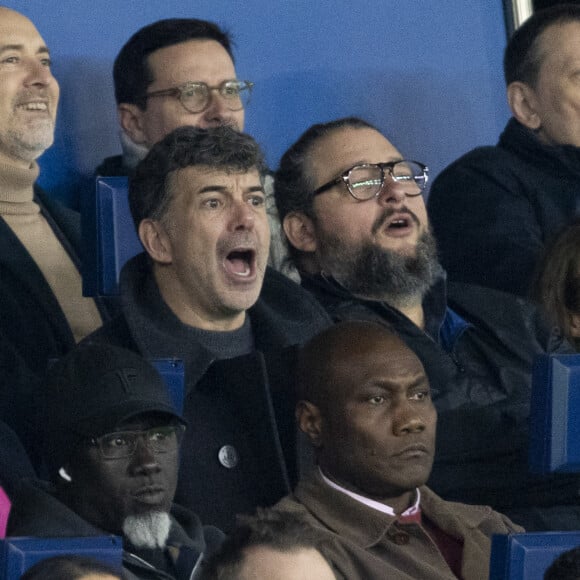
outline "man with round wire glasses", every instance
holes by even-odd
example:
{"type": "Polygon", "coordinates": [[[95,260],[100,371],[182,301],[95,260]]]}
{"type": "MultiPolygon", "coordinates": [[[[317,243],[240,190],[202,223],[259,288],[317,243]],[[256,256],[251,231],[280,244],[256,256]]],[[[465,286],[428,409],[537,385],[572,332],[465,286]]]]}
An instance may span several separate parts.
{"type": "Polygon", "coordinates": [[[300,273],[303,285],[324,305],[335,321],[354,319],[374,320],[393,328],[419,357],[429,378],[439,416],[438,452],[430,482],[435,491],[447,498],[468,503],[489,504],[529,530],[576,529],[580,524],[580,508],[576,492],[579,483],[564,476],[553,476],[539,482],[529,474],[527,452],[527,425],[532,359],[539,353],[570,350],[549,335],[532,306],[500,291],[463,284],[446,284],[445,274],[438,261],[435,241],[429,226],[424,200],[428,171],[424,164],[407,158],[373,126],[359,118],[346,118],[312,126],[285,152],[275,176],[276,203],[289,244],[289,252],[300,273]],[[559,517],[561,505],[575,504],[573,517],[559,517]]]}
{"type": "Polygon", "coordinates": [[[253,83],[237,78],[230,36],[213,22],[192,18],[173,18],[157,21],[140,29],[124,44],[115,61],[113,73],[123,155],[107,158],[97,169],[96,174],[104,176],[127,175],[146,154],[151,147],[176,128],[187,125],[205,128],[227,124],[242,132],[244,128],[245,109],[250,99],[253,83]]]}
{"type": "Polygon", "coordinates": [[[188,579],[196,577],[194,570],[199,569],[203,558],[218,546],[223,536],[217,528],[203,527],[194,514],[172,503],[176,488],[179,462],[179,446],[185,427],[184,421],[176,411],[160,376],[149,363],[133,352],[106,345],[90,345],[80,347],[56,363],[49,373],[44,398],[45,420],[44,439],[46,451],[45,459],[52,484],[26,482],[15,498],[10,516],[9,534],[56,538],[113,534],[123,537],[123,565],[126,578],[159,579],[188,579]]]}
{"type": "MultiPolygon", "coordinates": [[[[157,21],[138,30],[121,49],[114,63],[113,76],[123,154],[106,158],[95,171],[97,176],[127,176],[146,155],[153,145],[177,128],[184,126],[194,126],[206,129],[226,124],[239,131],[244,131],[245,109],[250,101],[254,83],[248,80],[240,80],[236,72],[230,35],[213,22],[192,18],[171,18],[157,21]]],[[[272,241],[270,246],[269,265],[284,272],[286,250],[273,198],[271,177],[267,176],[265,183],[267,212],[272,241]]],[[[83,231],[88,232],[94,229],[90,197],[86,200],[83,231]]],[[[91,247],[88,251],[95,252],[97,248],[91,247]]]]}

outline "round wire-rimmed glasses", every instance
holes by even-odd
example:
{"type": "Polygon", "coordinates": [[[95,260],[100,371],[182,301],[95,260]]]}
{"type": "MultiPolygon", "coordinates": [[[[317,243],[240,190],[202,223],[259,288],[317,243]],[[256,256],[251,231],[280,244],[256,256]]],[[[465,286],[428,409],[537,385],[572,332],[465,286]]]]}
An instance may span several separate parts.
{"type": "Polygon", "coordinates": [[[249,81],[231,80],[227,80],[216,86],[210,86],[206,83],[202,82],[188,82],[176,87],[151,92],[144,94],[147,99],[152,98],[169,96],[177,98],[188,112],[193,113],[202,113],[209,105],[212,90],[217,92],[229,110],[236,111],[241,110],[246,107],[249,102],[254,83],[249,81]]]}

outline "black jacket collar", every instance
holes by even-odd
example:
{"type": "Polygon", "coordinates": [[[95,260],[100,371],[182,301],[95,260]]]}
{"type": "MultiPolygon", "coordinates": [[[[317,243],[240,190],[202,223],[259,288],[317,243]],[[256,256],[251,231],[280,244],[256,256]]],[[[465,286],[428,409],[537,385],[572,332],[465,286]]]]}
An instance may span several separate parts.
{"type": "MultiPolygon", "coordinates": [[[[332,315],[342,309],[350,309],[360,304],[363,309],[370,309],[389,322],[393,323],[399,328],[404,327],[409,333],[423,332],[401,312],[384,302],[362,299],[353,295],[333,278],[319,274],[313,275],[301,274],[303,287],[319,297],[323,294],[324,298],[320,301],[326,305],[328,310],[332,315]]],[[[425,333],[438,343],[441,339],[441,333],[447,313],[446,281],[445,275],[441,275],[429,290],[423,300],[423,306],[425,321],[425,333]]]]}

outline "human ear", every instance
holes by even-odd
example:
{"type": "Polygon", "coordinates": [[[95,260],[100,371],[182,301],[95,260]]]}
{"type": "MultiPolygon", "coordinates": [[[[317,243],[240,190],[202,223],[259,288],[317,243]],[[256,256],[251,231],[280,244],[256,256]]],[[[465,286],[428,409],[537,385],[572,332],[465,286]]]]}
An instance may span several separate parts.
{"type": "Polygon", "coordinates": [[[580,336],[580,313],[570,313],[570,332],[571,336],[576,338],[580,336]]]}
{"type": "Polygon", "coordinates": [[[537,101],[534,89],[525,83],[516,81],[507,86],[507,96],[509,105],[514,117],[522,124],[528,128],[535,131],[541,128],[541,119],[537,111],[537,101]]]}
{"type": "Polygon", "coordinates": [[[123,130],[130,138],[136,144],[148,146],[146,135],[142,127],[142,119],[143,111],[135,104],[122,103],[117,106],[119,122],[123,130]]]}
{"type": "Polygon", "coordinates": [[[291,212],[283,219],[283,228],[286,235],[291,244],[298,250],[311,253],[315,252],[317,247],[314,223],[311,218],[307,217],[303,212],[291,212]]]}
{"type": "Polygon", "coordinates": [[[147,218],[140,222],[138,230],[138,234],[142,244],[147,252],[154,261],[161,264],[172,264],[172,246],[171,241],[162,223],[158,220],[147,218]]]}
{"type": "Polygon", "coordinates": [[[309,401],[301,400],[297,404],[295,412],[296,419],[299,427],[302,432],[305,433],[314,447],[321,447],[322,420],[319,408],[309,401]]]}

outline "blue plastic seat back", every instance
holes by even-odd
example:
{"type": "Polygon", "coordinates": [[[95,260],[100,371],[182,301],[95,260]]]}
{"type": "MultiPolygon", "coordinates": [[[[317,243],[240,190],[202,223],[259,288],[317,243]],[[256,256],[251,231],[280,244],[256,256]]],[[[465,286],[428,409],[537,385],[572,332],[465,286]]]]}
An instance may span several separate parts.
{"type": "Polygon", "coordinates": [[[580,355],[540,355],[535,359],[532,378],[532,388],[530,418],[530,444],[529,457],[530,469],[533,473],[546,474],[555,472],[566,473],[580,473],[580,355]]]}
{"type": "Polygon", "coordinates": [[[0,540],[0,580],[18,580],[25,571],[38,562],[47,558],[72,554],[90,557],[100,561],[115,569],[120,571],[122,566],[122,538],[115,536],[97,536],[93,537],[65,538],[46,538],[14,537],[0,540]]]}
{"type": "Polygon", "coordinates": [[[183,361],[179,359],[164,358],[162,359],[153,359],[150,361],[162,377],[169,391],[173,403],[176,409],[179,413],[183,413],[185,385],[184,374],[184,368],[183,361]]]}
{"type": "Polygon", "coordinates": [[[542,580],[546,570],[561,553],[580,545],[580,531],[575,532],[538,532],[521,534],[501,535],[494,535],[492,539],[492,546],[490,566],[490,580],[542,580]]]}
{"type": "Polygon", "coordinates": [[[95,184],[95,203],[85,210],[91,215],[83,216],[84,255],[83,260],[83,291],[86,296],[107,296],[117,294],[120,271],[127,260],[143,250],[134,226],[129,207],[128,196],[128,179],[124,177],[97,177],[95,184]]]}

